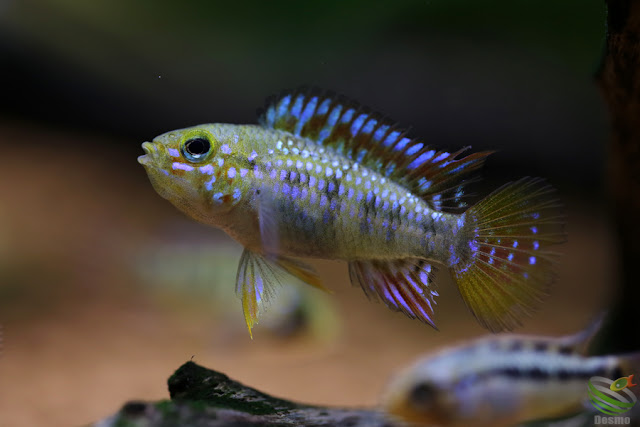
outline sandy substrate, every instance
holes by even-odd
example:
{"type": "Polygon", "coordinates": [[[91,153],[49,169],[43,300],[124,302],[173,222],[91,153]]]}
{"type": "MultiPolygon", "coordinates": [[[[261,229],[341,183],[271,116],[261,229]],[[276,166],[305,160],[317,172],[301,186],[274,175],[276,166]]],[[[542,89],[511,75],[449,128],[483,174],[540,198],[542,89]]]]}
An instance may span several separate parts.
{"type": "MultiPolygon", "coordinates": [[[[131,254],[151,241],[176,239],[173,224],[185,223],[181,215],[153,192],[141,167],[134,160],[140,149],[112,150],[110,140],[86,141],[88,137],[16,128],[0,129],[4,159],[0,173],[0,316],[4,335],[0,369],[0,427],[82,425],[115,412],[127,399],[167,399],[166,379],[179,365],[190,359],[275,395],[316,404],[347,405],[375,405],[391,374],[423,353],[455,341],[484,334],[464,306],[445,271],[440,274],[439,287],[441,294],[435,316],[440,332],[367,301],[360,290],[350,287],[344,264],[326,262],[315,263],[325,281],[336,293],[331,297],[343,325],[337,337],[321,340],[308,333],[285,339],[258,332],[252,342],[243,327],[212,308],[221,305],[240,312],[240,304],[233,299],[209,305],[205,294],[148,286],[131,267],[131,254]]],[[[568,199],[570,241],[560,248],[565,253],[551,298],[520,332],[551,334],[571,333],[582,327],[608,301],[614,282],[615,250],[601,208],[568,199]]],[[[229,239],[217,232],[193,224],[197,238],[229,246],[229,239]]],[[[211,283],[215,286],[233,287],[233,283],[211,283]]]]}

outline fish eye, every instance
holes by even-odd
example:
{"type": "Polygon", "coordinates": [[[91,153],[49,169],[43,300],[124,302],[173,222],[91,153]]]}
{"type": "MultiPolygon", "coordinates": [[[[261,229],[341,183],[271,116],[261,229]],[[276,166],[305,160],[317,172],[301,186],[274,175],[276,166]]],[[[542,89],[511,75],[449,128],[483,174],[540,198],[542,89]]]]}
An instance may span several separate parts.
{"type": "Polygon", "coordinates": [[[186,140],[182,146],[182,153],[184,157],[188,160],[192,162],[199,162],[203,161],[211,150],[211,144],[207,138],[199,136],[186,140]]]}
{"type": "Polygon", "coordinates": [[[408,397],[411,404],[415,407],[426,408],[432,405],[436,396],[436,391],[434,387],[426,383],[422,383],[414,387],[410,392],[408,397]]]}

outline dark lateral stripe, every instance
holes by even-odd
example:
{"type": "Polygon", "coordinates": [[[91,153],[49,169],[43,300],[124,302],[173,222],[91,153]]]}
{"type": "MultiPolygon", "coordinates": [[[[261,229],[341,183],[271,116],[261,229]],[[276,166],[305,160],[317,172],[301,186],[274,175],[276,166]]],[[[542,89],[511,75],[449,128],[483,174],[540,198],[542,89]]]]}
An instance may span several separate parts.
{"type": "Polygon", "coordinates": [[[546,341],[540,341],[528,342],[520,340],[514,340],[504,344],[504,350],[510,352],[524,352],[547,353],[556,353],[566,355],[574,354],[576,352],[574,348],[570,346],[562,345],[556,342],[546,341]]]}
{"type": "Polygon", "coordinates": [[[553,370],[541,367],[536,367],[524,369],[514,366],[507,366],[509,367],[497,368],[481,373],[475,376],[476,381],[482,381],[497,377],[502,377],[514,380],[544,381],[551,380],[559,380],[564,381],[580,379],[585,381],[593,376],[606,376],[610,374],[605,366],[598,367],[597,369],[553,370]]]}

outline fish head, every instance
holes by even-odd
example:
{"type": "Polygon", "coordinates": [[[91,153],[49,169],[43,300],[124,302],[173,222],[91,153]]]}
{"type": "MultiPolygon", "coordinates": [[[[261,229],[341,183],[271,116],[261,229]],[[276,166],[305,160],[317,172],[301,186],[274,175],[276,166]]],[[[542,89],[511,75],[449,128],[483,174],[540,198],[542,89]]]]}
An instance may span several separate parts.
{"type": "Polygon", "coordinates": [[[224,197],[215,197],[219,192],[221,168],[218,168],[220,148],[224,143],[224,133],[219,132],[215,125],[203,125],[171,131],[156,137],[150,142],[141,144],[145,154],[138,157],[138,162],[143,165],[154,188],[160,196],[166,199],[179,209],[196,220],[207,223],[214,223],[215,216],[231,209],[224,197]]]}
{"type": "Polygon", "coordinates": [[[450,382],[443,371],[438,371],[436,365],[427,360],[419,362],[399,374],[389,384],[383,397],[383,406],[388,413],[395,416],[404,421],[418,425],[454,425],[456,421],[457,405],[455,395],[450,388],[450,382]]]}

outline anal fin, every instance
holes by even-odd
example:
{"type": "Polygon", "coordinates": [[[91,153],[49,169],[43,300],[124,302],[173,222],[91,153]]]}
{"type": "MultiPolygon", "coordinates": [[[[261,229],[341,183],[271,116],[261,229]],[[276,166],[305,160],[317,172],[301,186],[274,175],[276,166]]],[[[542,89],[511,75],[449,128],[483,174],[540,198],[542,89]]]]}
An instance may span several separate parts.
{"type": "Polygon", "coordinates": [[[357,284],[361,286],[365,293],[370,299],[377,300],[381,299],[387,307],[395,311],[401,311],[412,319],[416,318],[428,324],[437,329],[432,318],[434,312],[435,298],[438,294],[433,288],[433,275],[435,271],[426,261],[417,259],[386,260],[361,260],[349,262],[349,271],[352,284],[357,284]]]}

